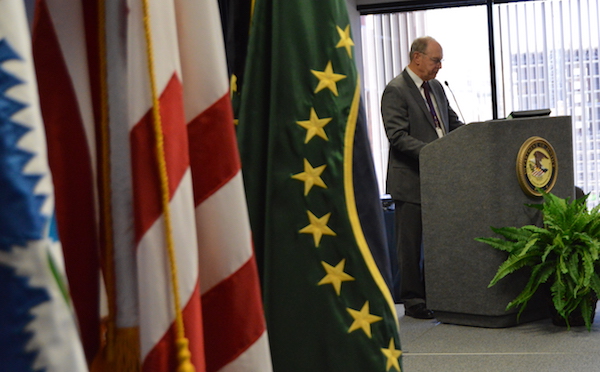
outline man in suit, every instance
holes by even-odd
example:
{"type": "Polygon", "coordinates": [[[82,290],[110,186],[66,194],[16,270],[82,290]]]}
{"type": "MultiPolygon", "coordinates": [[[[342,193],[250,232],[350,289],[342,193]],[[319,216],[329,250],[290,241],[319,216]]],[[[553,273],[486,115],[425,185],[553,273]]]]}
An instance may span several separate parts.
{"type": "Polygon", "coordinates": [[[395,293],[396,301],[404,304],[406,315],[421,319],[433,319],[433,313],[427,308],[422,258],[422,231],[419,162],[419,153],[424,146],[463,125],[456,114],[451,108],[442,86],[435,78],[442,65],[443,53],[441,45],[432,37],[421,37],[413,41],[410,52],[410,63],[402,73],[389,82],[383,94],[381,110],[386,133],[390,144],[386,189],[395,201],[395,225],[397,240],[396,244],[400,277],[400,293],[395,293]]]}

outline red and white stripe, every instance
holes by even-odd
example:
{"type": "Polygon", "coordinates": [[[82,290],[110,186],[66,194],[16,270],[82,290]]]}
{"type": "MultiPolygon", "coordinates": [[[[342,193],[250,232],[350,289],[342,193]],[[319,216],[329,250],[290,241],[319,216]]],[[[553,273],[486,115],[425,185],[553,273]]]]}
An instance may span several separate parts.
{"type": "MultiPolygon", "coordinates": [[[[139,308],[140,346],[143,371],[174,371],[177,365],[175,343],[176,336],[174,304],[165,238],[164,217],[160,201],[160,187],[155,157],[152,123],[152,105],[144,31],[142,1],[130,0],[128,12],[128,109],[131,147],[137,272],[139,308]]],[[[169,184],[171,216],[181,303],[185,328],[193,363],[198,371],[204,371],[204,347],[202,339],[202,321],[200,299],[197,240],[195,231],[192,182],[189,161],[187,131],[183,105],[183,95],[174,7],[172,1],[149,1],[155,75],[161,110],[165,154],[169,184]]]]}
{"type": "Polygon", "coordinates": [[[175,0],[182,68],[186,122],[188,123],[190,158],[194,184],[195,210],[198,239],[206,363],[207,371],[272,371],[271,362],[255,258],[252,247],[250,228],[233,121],[233,115],[229,96],[225,54],[217,0],[186,1],[175,0]]]}
{"type": "Polygon", "coordinates": [[[55,191],[58,229],[63,249],[70,291],[78,319],[78,323],[88,362],[95,356],[99,346],[99,266],[96,182],[96,144],[85,37],[82,5],[78,2],[59,0],[38,0],[36,5],[32,37],[41,108],[46,130],[49,163],[52,171],[55,191]]]}

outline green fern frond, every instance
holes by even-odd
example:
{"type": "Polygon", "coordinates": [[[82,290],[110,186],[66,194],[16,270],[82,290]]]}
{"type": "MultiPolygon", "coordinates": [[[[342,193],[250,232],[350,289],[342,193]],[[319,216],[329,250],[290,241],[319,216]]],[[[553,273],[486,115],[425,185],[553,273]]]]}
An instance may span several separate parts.
{"type": "Polygon", "coordinates": [[[527,266],[531,266],[535,263],[539,261],[538,254],[536,253],[530,253],[524,256],[514,255],[510,255],[500,266],[496,274],[487,287],[490,287],[494,285],[500,280],[509,274],[514,272],[523,267],[527,266]]]}
{"type": "Polygon", "coordinates": [[[588,331],[591,331],[592,313],[592,304],[587,301],[583,300],[580,307],[582,316],[584,320],[585,324],[586,327],[588,331]]]}
{"type": "Polygon", "coordinates": [[[553,265],[549,264],[541,264],[534,267],[531,274],[529,279],[522,292],[512,301],[507,305],[507,310],[516,306],[521,306],[521,311],[526,307],[529,301],[538,290],[539,286],[547,282],[549,278],[552,274],[554,270],[553,265]]]}
{"type": "Polygon", "coordinates": [[[487,237],[485,238],[475,238],[476,241],[480,242],[485,243],[496,249],[508,252],[510,253],[521,248],[520,246],[524,247],[525,243],[517,245],[512,242],[504,240],[500,238],[487,237]]]}
{"type": "Polygon", "coordinates": [[[568,269],[567,265],[565,261],[565,257],[566,256],[563,255],[559,256],[558,264],[558,268],[562,274],[564,274],[568,273],[568,269]]]}
{"type": "Polygon", "coordinates": [[[598,238],[600,238],[600,205],[598,205],[590,212],[590,216],[589,223],[585,228],[585,229],[591,237],[598,238]]]}
{"type": "MultiPolygon", "coordinates": [[[[523,256],[527,254],[530,249],[535,246],[538,241],[538,238],[534,238],[527,242],[523,249],[519,252],[518,256],[523,256]]],[[[539,255],[539,252],[532,252],[532,254],[539,255]]]]}
{"type": "Polygon", "coordinates": [[[596,271],[592,276],[592,277],[590,281],[590,287],[595,293],[597,297],[600,296],[600,276],[596,271]]]}
{"type": "MultiPolygon", "coordinates": [[[[555,252],[556,247],[554,245],[550,244],[547,244],[545,248],[543,253],[541,259],[542,262],[546,262],[548,260],[548,256],[552,253],[556,253],[555,252]]],[[[553,256],[555,256],[554,254],[553,256]]]]}
{"type": "Polygon", "coordinates": [[[581,281],[579,268],[580,266],[580,258],[578,253],[576,253],[566,258],[565,265],[567,269],[567,271],[563,273],[570,275],[569,276],[573,282],[579,284],[580,280],[581,281]]]}
{"type": "MultiPolygon", "coordinates": [[[[507,227],[497,228],[491,227],[491,230],[495,233],[500,235],[504,237],[505,239],[513,241],[521,241],[529,239],[533,232],[530,230],[523,227],[521,228],[511,227],[507,227]]],[[[536,226],[531,226],[534,227],[536,226]]]]}
{"type": "Polygon", "coordinates": [[[585,251],[582,251],[583,273],[583,281],[582,285],[586,288],[590,286],[591,278],[593,277],[594,271],[594,260],[589,252],[585,251]]]}

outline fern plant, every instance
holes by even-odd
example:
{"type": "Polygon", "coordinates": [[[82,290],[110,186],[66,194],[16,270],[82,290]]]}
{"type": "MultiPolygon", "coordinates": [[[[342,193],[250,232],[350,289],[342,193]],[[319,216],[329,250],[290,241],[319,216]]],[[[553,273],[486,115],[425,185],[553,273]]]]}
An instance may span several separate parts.
{"type": "Polygon", "coordinates": [[[565,319],[566,325],[570,328],[569,317],[574,310],[578,309],[581,313],[587,329],[591,329],[593,305],[600,294],[600,262],[599,258],[600,242],[600,205],[589,211],[586,206],[587,195],[582,198],[572,201],[560,198],[550,193],[539,190],[545,201],[541,204],[527,204],[527,206],[541,210],[543,215],[543,227],[533,226],[490,228],[504,238],[488,237],[476,238],[477,241],[485,243],[496,249],[508,252],[508,258],[500,266],[489,287],[493,286],[504,277],[524,267],[531,267],[531,273],[529,279],[522,292],[507,305],[507,310],[518,306],[520,316],[532,297],[545,282],[549,284],[553,304],[558,314],[565,319]]]}

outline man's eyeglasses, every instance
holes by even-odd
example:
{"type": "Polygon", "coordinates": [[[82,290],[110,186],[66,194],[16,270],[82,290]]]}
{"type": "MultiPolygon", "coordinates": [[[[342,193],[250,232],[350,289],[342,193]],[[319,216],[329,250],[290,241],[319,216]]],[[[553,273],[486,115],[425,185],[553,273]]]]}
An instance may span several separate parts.
{"type": "Polygon", "coordinates": [[[420,53],[426,56],[433,62],[437,65],[437,64],[441,64],[443,61],[443,59],[435,58],[430,57],[430,56],[425,53],[420,53]]]}

